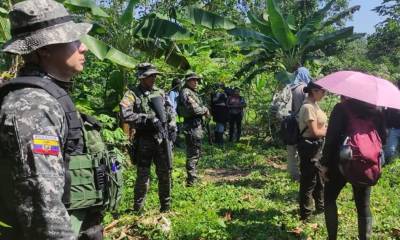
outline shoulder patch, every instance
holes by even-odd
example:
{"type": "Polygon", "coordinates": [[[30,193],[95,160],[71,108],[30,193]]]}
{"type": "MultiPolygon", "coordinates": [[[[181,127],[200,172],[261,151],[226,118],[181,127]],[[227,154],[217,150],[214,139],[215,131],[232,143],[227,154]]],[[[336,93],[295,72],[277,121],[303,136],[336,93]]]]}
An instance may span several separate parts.
{"type": "Polygon", "coordinates": [[[32,148],[33,153],[37,154],[58,156],[60,152],[60,146],[59,141],[57,136],[43,135],[33,135],[33,139],[32,141],[33,145],[32,148]]]}
{"type": "Polygon", "coordinates": [[[129,107],[129,106],[134,104],[136,99],[134,93],[132,91],[128,90],[124,95],[123,99],[121,100],[120,105],[121,105],[126,108],[129,107]]]}

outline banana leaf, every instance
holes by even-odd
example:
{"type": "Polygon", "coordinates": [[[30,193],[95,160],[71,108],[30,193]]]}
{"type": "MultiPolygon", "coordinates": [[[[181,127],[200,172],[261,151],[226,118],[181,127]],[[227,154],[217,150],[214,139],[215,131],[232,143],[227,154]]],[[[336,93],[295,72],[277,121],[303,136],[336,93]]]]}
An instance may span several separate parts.
{"type": "Polygon", "coordinates": [[[192,24],[199,25],[215,30],[216,29],[223,29],[227,30],[235,28],[236,25],[230,20],[220,16],[211,12],[206,11],[200,8],[188,7],[187,10],[187,16],[189,20],[192,24]]]}
{"type": "Polygon", "coordinates": [[[313,35],[312,34],[316,32],[320,27],[324,18],[325,18],[329,10],[336,1],[337,0],[332,0],[329,2],[322,8],[307,19],[304,24],[296,34],[296,35],[298,39],[298,43],[300,46],[303,45],[307,44],[307,43],[313,35]]]}
{"type": "Polygon", "coordinates": [[[292,48],[296,45],[297,41],[296,37],[291,31],[288,24],[280,12],[276,5],[275,0],[267,0],[267,6],[272,32],[274,36],[278,41],[284,50],[288,50],[292,48]]]}
{"type": "Polygon", "coordinates": [[[258,18],[255,14],[249,11],[247,15],[247,16],[252,24],[256,26],[260,32],[266,35],[272,35],[272,31],[269,22],[268,22],[263,19],[258,18]]]}
{"type": "Polygon", "coordinates": [[[4,17],[0,17],[0,42],[5,42],[11,38],[10,29],[10,23],[8,19],[9,18],[4,17]]]}
{"type": "Polygon", "coordinates": [[[228,31],[229,34],[246,39],[253,39],[259,41],[265,45],[268,50],[273,51],[279,48],[279,44],[276,40],[269,36],[267,36],[259,32],[248,29],[242,28],[236,28],[228,31]]]}
{"type": "Polygon", "coordinates": [[[76,7],[81,8],[85,8],[90,9],[92,14],[96,16],[103,17],[109,17],[109,15],[103,10],[98,6],[97,6],[95,1],[91,0],[64,0],[64,5],[67,5],[76,7]]]}
{"type": "Polygon", "coordinates": [[[317,37],[312,40],[306,45],[304,47],[304,52],[309,52],[317,50],[329,44],[352,36],[353,34],[353,27],[347,27],[324,35],[319,37],[317,37]]]}
{"type": "Polygon", "coordinates": [[[109,46],[105,43],[104,42],[89,35],[87,35],[83,37],[82,36],[81,40],[95,56],[101,60],[107,59],[116,64],[129,68],[135,68],[136,64],[137,63],[135,59],[124,53],[114,48],[109,46]]]}
{"type": "Polygon", "coordinates": [[[191,35],[189,31],[178,24],[171,21],[151,16],[152,17],[147,17],[143,19],[135,29],[135,35],[142,38],[151,38],[155,39],[159,38],[172,40],[176,41],[183,40],[189,40],[191,35]]]}
{"type": "Polygon", "coordinates": [[[133,14],[134,10],[134,8],[139,1],[140,0],[130,0],[127,7],[120,18],[119,21],[121,24],[126,25],[130,23],[134,18],[133,14]]]}

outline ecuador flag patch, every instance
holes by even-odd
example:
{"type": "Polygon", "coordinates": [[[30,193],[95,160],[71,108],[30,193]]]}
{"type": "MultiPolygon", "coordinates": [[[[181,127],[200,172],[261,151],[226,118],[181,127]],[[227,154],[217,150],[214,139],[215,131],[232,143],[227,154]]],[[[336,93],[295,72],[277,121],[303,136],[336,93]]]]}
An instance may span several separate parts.
{"type": "Polygon", "coordinates": [[[57,137],[56,136],[42,135],[33,135],[33,153],[37,154],[58,156],[60,152],[60,145],[57,137]]]}

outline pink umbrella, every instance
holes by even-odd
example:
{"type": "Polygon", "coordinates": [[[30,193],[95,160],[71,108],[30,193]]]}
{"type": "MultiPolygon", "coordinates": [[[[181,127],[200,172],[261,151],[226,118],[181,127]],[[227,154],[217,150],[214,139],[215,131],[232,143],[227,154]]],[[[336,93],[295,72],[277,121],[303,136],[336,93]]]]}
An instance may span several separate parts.
{"type": "Polygon", "coordinates": [[[326,76],[315,82],[318,85],[331,92],[352,98],[379,106],[400,109],[400,90],[391,82],[381,78],[359,72],[351,71],[339,71],[326,76]]]}

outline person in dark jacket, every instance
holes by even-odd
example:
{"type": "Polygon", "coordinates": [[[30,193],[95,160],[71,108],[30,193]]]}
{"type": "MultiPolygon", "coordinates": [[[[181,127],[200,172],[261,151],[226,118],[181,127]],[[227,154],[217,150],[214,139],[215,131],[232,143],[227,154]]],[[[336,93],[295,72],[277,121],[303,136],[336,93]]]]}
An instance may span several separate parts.
{"type": "MultiPolygon", "coordinates": [[[[341,191],[346,184],[346,180],[339,170],[339,159],[340,145],[344,142],[346,133],[347,121],[346,111],[349,110],[356,115],[362,118],[373,118],[378,132],[382,140],[386,139],[385,129],[383,115],[375,106],[353,99],[346,99],[335,106],[331,114],[328,126],[325,144],[323,151],[321,174],[326,181],[324,193],[325,217],[329,240],[337,239],[338,221],[338,217],[336,201],[341,191]]],[[[371,187],[361,187],[353,185],[353,192],[357,210],[359,239],[362,240],[370,239],[372,231],[372,217],[370,207],[370,199],[371,187]]]]}
{"type": "Polygon", "coordinates": [[[218,85],[218,88],[215,93],[213,93],[211,101],[211,113],[213,117],[213,119],[216,123],[215,132],[215,141],[219,146],[223,146],[224,140],[223,141],[223,136],[225,131],[225,127],[229,119],[229,111],[227,105],[227,99],[228,99],[227,95],[224,91],[225,87],[223,83],[222,83],[218,85]]]}
{"type": "Polygon", "coordinates": [[[246,103],[244,98],[240,95],[240,89],[236,87],[232,95],[228,97],[227,104],[229,111],[229,139],[231,142],[234,140],[234,135],[236,137],[235,140],[239,142],[241,135],[242,121],[244,114],[244,108],[246,107],[246,103]],[[235,129],[236,127],[236,135],[235,135],[235,129]]]}

